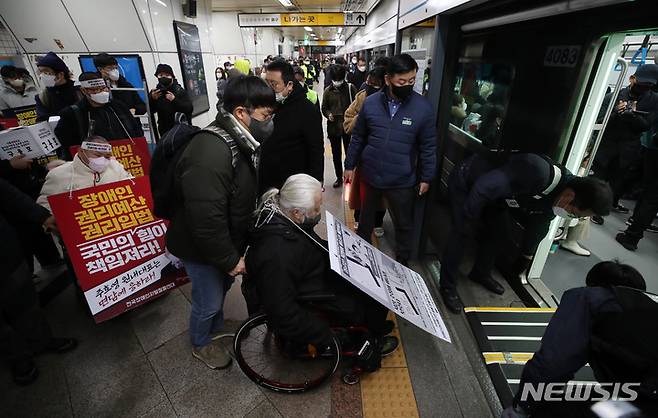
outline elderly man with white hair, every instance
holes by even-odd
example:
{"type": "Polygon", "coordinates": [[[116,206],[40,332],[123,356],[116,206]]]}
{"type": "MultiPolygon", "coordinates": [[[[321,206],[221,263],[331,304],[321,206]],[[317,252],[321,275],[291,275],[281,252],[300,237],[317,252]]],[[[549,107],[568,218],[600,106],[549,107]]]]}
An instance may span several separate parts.
{"type": "Polygon", "coordinates": [[[319,308],[337,322],[348,324],[363,324],[368,328],[383,357],[391,353],[398,347],[397,337],[387,336],[393,329],[393,322],[386,320],[387,309],[330,270],[327,243],[313,231],[321,218],[322,188],[320,181],[306,174],[296,174],[289,177],[280,190],[271,189],[263,194],[246,261],[249,277],[245,288],[250,308],[257,304],[269,317],[269,321],[278,335],[290,341],[326,348],[330,345],[332,336],[328,322],[306,308],[298,299],[303,296],[323,295],[332,294],[331,299],[313,304],[314,308],[319,308]]]}

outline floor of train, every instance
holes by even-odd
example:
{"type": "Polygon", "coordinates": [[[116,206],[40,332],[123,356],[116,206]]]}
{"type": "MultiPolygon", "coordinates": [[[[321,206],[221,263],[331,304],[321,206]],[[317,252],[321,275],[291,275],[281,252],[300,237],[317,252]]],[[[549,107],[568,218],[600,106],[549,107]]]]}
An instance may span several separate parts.
{"type": "MultiPolygon", "coordinates": [[[[397,318],[402,345],[398,353],[385,361],[380,371],[363,377],[361,383],[353,386],[342,384],[338,372],[333,380],[317,390],[302,395],[282,395],[260,388],[245,377],[235,363],[225,370],[213,371],[192,357],[188,331],[191,285],[176,289],[160,299],[104,323],[95,324],[77,298],[72,285],[66,288],[47,304],[45,310],[56,334],[76,337],[81,344],[75,351],[61,356],[45,355],[36,359],[42,375],[29,387],[13,386],[7,369],[0,366],[0,416],[97,417],[103,416],[160,417],[192,416],[199,417],[361,417],[413,416],[488,417],[500,415],[500,405],[464,315],[448,314],[438,297],[436,285],[420,267],[412,265],[426,280],[444,316],[453,342],[446,343],[397,318]]],[[[345,218],[341,189],[332,189],[334,177],[328,142],[325,157],[326,188],[323,207],[341,219],[345,218]]],[[[508,306],[516,301],[510,290],[504,297],[493,296],[463,279],[459,289],[467,301],[481,305],[508,306]]],[[[229,293],[225,308],[228,330],[234,329],[247,314],[237,281],[229,293]]],[[[378,243],[385,252],[391,252],[392,226],[388,216],[385,221],[386,234],[378,243]]]]}

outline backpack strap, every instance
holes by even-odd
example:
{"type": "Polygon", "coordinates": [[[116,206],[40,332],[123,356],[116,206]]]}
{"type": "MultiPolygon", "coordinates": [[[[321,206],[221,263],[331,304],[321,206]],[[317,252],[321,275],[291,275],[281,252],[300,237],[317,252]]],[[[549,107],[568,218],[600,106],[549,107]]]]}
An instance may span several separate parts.
{"type": "Polygon", "coordinates": [[[204,132],[209,133],[217,137],[223,141],[229,148],[231,152],[232,158],[232,165],[235,175],[235,170],[237,166],[239,159],[240,150],[237,144],[231,137],[218,127],[213,125],[210,125],[205,128],[198,131],[195,135],[199,133],[204,132]]]}

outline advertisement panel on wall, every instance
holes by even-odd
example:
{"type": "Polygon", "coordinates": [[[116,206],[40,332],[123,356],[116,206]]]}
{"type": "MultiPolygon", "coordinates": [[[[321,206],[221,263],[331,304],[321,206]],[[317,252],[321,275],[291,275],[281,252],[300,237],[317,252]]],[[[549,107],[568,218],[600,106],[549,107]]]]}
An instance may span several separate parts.
{"type": "Polygon", "coordinates": [[[173,22],[183,80],[183,86],[187,91],[193,104],[193,117],[209,110],[209,101],[204,70],[200,39],[197,26],[189,23],[175,21],[173,22]]]}

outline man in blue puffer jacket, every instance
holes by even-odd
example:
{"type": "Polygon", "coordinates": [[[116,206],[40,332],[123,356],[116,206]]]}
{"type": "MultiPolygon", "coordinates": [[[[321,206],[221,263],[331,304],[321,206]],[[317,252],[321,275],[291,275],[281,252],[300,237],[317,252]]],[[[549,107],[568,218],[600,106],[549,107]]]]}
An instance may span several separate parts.
{"type": "Polygon", "coordinates": [[[353,131],[345,162],[345,183],[352,182],[353,170],[358,166],[361,177],[361,212],[357,235],[370,242],[375,220],[375,215],[381,198],[385,197],[394,222],[396,241],[395,247],[396,259],[405,265],[410,257],[414,200],[429,191],[429,184],[436,172],[436,133],[434,112],[428,100],[413,90],[418,66],[414,59],[406,53],[393,57],[387,67],[385,79],[386,86],[381,92],[370,95],[365,101],[353,131]]]}

